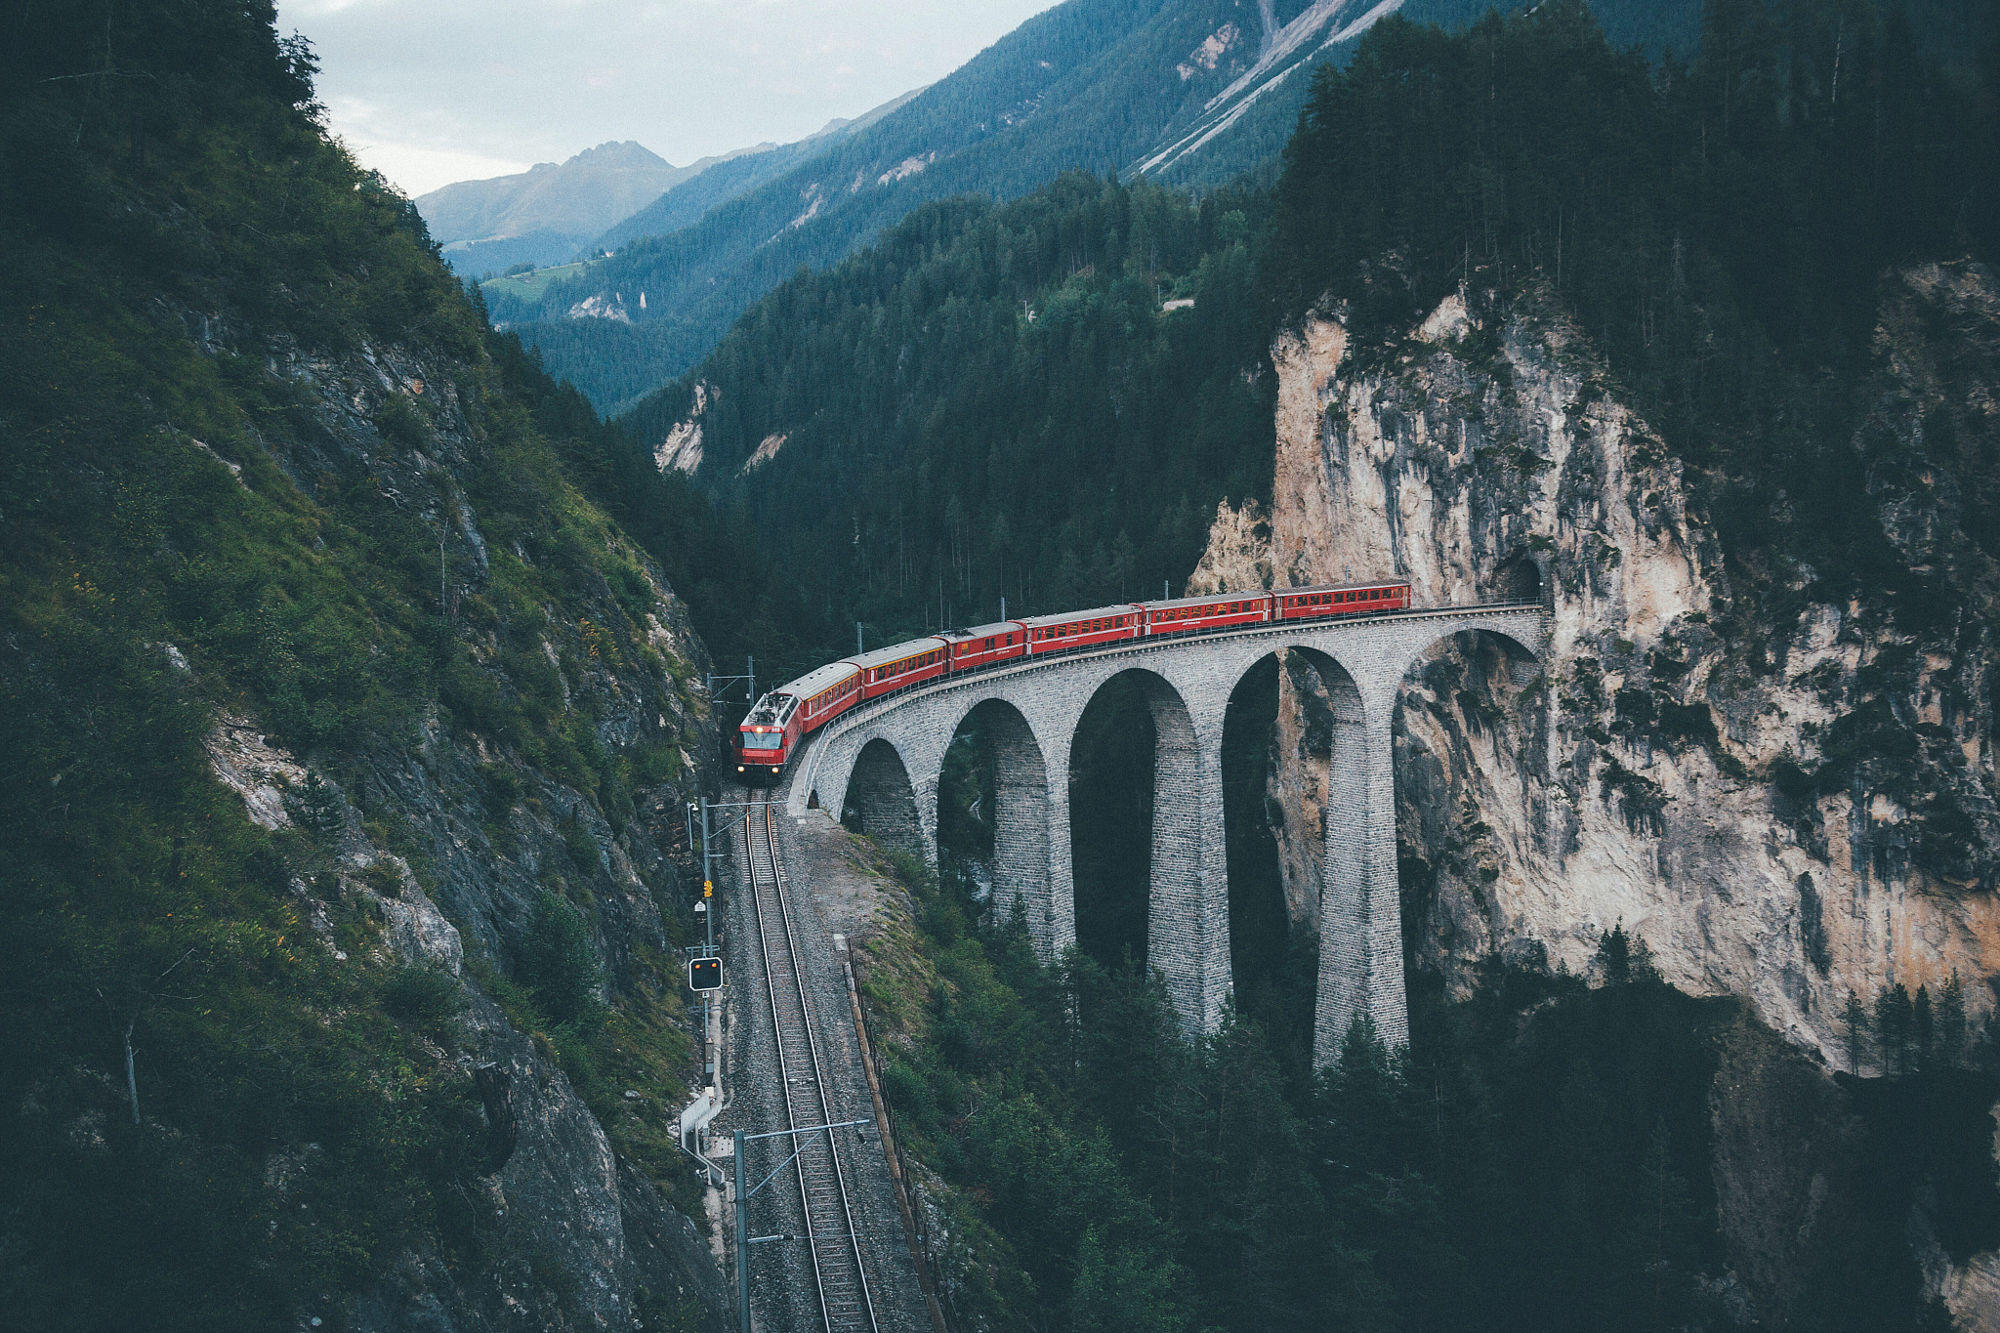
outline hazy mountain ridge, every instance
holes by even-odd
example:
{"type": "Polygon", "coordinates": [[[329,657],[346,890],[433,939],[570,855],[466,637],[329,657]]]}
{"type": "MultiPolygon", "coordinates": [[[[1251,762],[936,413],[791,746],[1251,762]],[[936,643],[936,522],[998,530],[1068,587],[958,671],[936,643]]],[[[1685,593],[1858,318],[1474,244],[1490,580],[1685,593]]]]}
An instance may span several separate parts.
{"type": "Polygon", "coordinates": [[[613,251],[633,241],[674,232],[697,222],[710,210],[773,179],[788,170],[831,150],[842,139],[859,133],[919,94],[921,88],[901,95],[860,116],[833,120],[811,136],[788,143],[768,143],[704,161],[712,166],[669,187],[662,195],[595,238],[592,251],[613,251]]]}
{"type": "Polygon", "coordinates": [[[583,151],[560,163],[540,163],[521,173],[481,180],[457,182],[420,196],[414,201],[433,237],[456,269],[471,274],[493,271],[518,262],[547,263],[572,259],[593,237],[674,186],[724,159],[708,158],[685,167],[674,166],[635,141],[613,141],[583,151]]]}
{"type": "Polygon", "coordinates": [[[1164,126],[1193,113],[1246,67],[1250,57],[1238,48],[1183,76],[1189,55],[1226,24],[1259,31],[1258,7],[1249,0],[1072,0],[1025,23],[964,66],[826,154],[716,209],[682,232],[638,242],[546,292],[535,304],[491,299],[493,316],[542,349],[550,366],[605,406],[629,402],[698,360],[749,303],[803,266],[832,264],[925,201],[971,192],[1008,198],[1036,188],[1065,168],[1115,173],[1153,144],[1164,126]],[[550,326],[607,311],[638,326],[630,332],[550,326]],[[609,366],[594,359],[599,342],[618,348],[609,366]]]}

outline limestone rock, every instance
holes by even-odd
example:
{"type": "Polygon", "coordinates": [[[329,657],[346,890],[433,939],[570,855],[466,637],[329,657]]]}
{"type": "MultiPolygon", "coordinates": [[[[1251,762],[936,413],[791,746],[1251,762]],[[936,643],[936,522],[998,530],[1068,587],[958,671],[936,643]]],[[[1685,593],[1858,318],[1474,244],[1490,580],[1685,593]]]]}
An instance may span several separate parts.
{"type": "MultiPolygon", "coordinates": [[[[1886,531],[1917,567],[1948,567],[1976,614],[1927,639],[1900,630],[1879,604],[1814,601],[1810,570],[1786,573],[1798,594],[1786,601],[1739,597],[1705,513],[1707,489],[1620,398],[1592,351],[1547,300],[1453,295],[1391,351],[1354,360],[1341,311],[1319,315],[1277,341],[1277,450],[1271,511],[1222,509],[1192,587],[1305,584],[1395,575],[1411,580],[1418,605],[1527,596],[1548,599],[1554,636],[1539,679],[1521,686],[1498,644],[1465,642],[1407,679],[1396,734],[1405,903],[1421,926],[1416,959],[1461,990],[1489,950],[1588,972],[1600,933],[1621,921],[1646,940],[1665,979],[1691,994],[1737,994],[1770,1026],[1838,1068],[1846,1063],[1838,1015],[1849,991],[1868,1001],[1890,983],[1937,988],[1955,970],[1981,1005],[2000,966],[2000,825],[1992,749],[1992,568],[1964,531],[1955,469],[1994,439],[2000,370],[2000,283],[1970,264],[1912,272],[1888,299],[1880,341],[1881,451],[1923,484],[1875,483],[1886,531]],[[1837,750],[1861,717],[1877,716],[1913,757],[1899,766],[1837,750]],[[1926,441],[1924,423],[1948,410],[1957,457],[1926,441]]],[[[1295,916],[1308,917],[1318,784],[1300,680],[1286,672],[1271,790],[1287,814],[1279,845],[1295,916]]]]}

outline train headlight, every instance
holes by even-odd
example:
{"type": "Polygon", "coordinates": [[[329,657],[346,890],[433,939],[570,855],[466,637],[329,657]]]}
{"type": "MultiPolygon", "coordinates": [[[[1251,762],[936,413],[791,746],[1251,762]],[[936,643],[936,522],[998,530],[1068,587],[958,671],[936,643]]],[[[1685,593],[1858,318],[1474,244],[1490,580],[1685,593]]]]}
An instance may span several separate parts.
{"type": "Polygon", "coordinates": [[[745,772],[745,765],[737,765],[737,771],[741,773],[745,772]]]}

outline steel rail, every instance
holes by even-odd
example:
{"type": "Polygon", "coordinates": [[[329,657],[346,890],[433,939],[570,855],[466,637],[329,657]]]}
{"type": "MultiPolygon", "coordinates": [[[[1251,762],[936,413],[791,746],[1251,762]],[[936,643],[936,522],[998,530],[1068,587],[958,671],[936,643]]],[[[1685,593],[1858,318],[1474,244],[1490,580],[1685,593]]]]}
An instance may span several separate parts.
{"type": "MultiPolygon", "coordinates": [[[[761,802],[762,819],[746,818],[742,826],[784,1099],[788,1129],[829,1123],[834,1119],[798,946],[778,858],[771,803],[761,802]]],[[[818,1145],[794,1145],[796,1171],[822,1321],[828,1333],[874,1332],[878,1326],[854,1220],[853,1207],[834,1132],[826,1130],[823,1143],[825,1162],[817,1160],[818,1145]]]]}

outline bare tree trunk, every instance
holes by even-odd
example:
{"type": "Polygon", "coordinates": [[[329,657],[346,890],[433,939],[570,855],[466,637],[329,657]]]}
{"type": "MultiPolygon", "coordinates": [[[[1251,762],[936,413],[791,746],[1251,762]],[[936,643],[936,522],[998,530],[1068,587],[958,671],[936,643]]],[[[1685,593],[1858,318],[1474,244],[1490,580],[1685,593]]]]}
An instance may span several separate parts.
{"type": "Polygon", "coordinates": [[[135,1054],[132,1042],[132,1035],[136,1020],[128,1022],[124,1032],[124,1055],[129,1097],[133,1124],[137,1127],[141,1122],[138,1097],[136,1086],[135,1054]]]}

